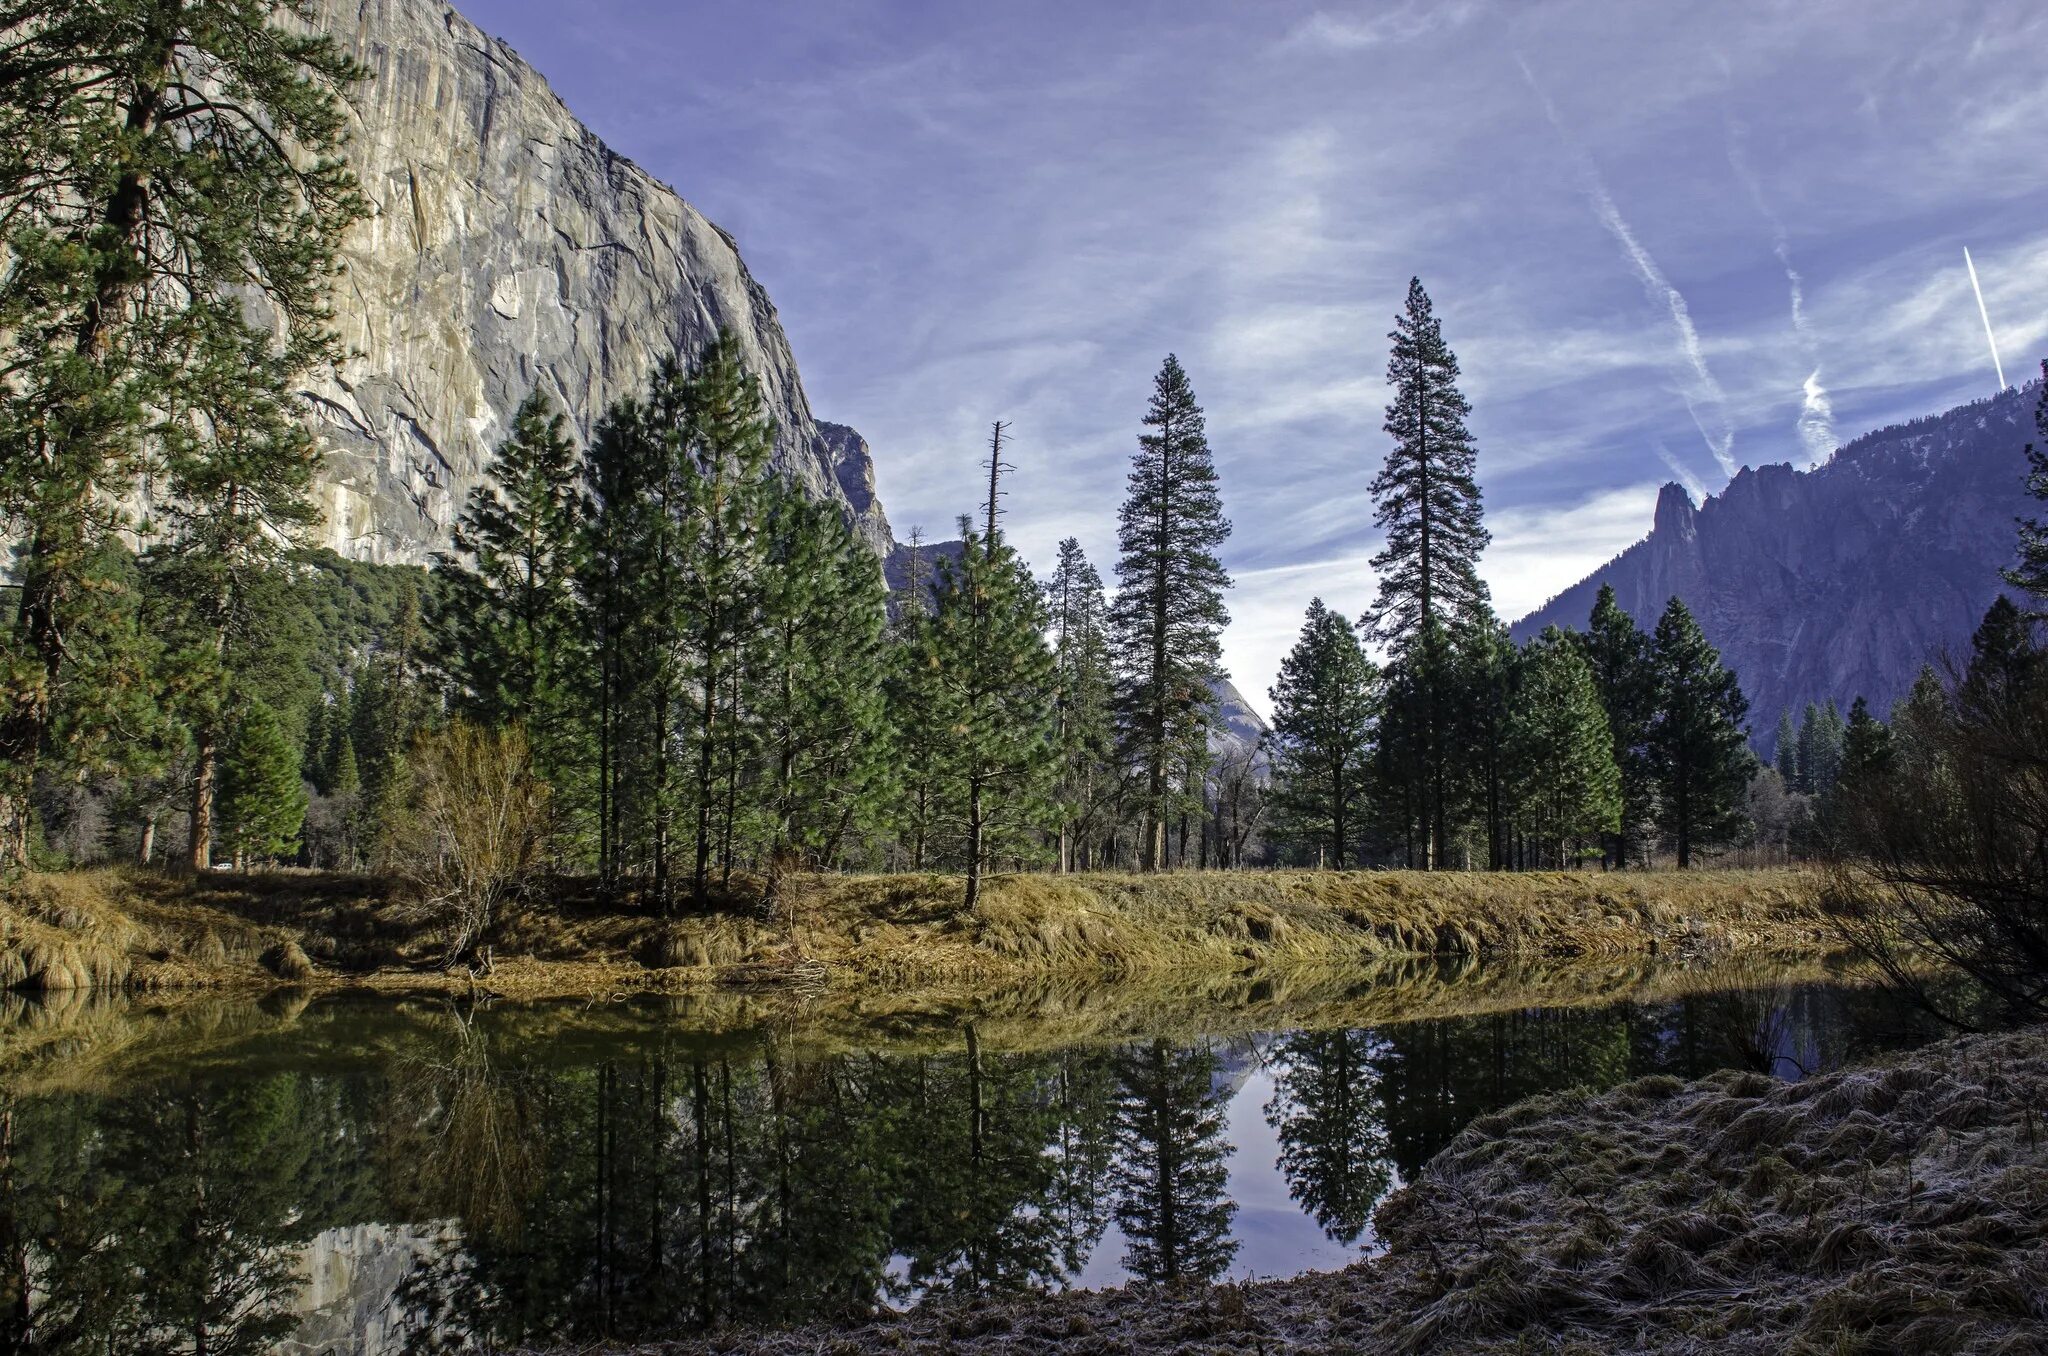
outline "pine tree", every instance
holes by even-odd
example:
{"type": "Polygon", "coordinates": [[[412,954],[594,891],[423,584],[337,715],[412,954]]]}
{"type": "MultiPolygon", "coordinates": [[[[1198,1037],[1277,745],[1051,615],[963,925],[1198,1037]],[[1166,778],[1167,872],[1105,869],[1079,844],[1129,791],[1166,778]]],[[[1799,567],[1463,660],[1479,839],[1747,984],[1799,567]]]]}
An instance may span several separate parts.
{"type": "Polygon", "coordinates": [[[1603,583],[1590,616],[1588,630],[1580,640],[1608,720],[1613,756],[1622,778],[1621,817],[1613,839],[1612,864],[1621,868],[1640,855],[1655,818],[1655,781],[1646,744],[1658,694],[1649,638],[1619,606],[1612,587],[1603,583]]]}
{"type": "MultiPolygon", "coordinates": [[[[2025,517],[2019,523],[2019,564],[2002,572],[2006,581],[2030,594],[2037,600],[2048,599],[2048,525],[2033,517],[2025,517]]],[[[2042,362],[2043,388],[2036,410],[2036,424],[2041,441],[2026,444],[2025,453],[2029,464],[2028,491],[2035,499],[2048,501],[2048,359],[2042,362]]]]}
{"type": "Polygon", "coordinates": [[[761,798],[767,823],[765,853],[772,899],[786,857],[814,865],[833,860],[849,833],[879,818],[893,781],[883,682],[887,668],[885,587],[873,555],[852,534],[837,506],[810,501],[796,486],[777,481],[767,531],[760,638],[747,675],[765,764],[761,798]]]}
{"type": "Polygon", "coordinates": [[[940,690],[932,660],[931,640],[933,596],[919,529],[912,529],[907,587],[898,600],[898,614],[891,622],[885,693],[891,744],[897,750],[903,793],[893,819],[900,846],[907,848],[910,869],[924,871],[937,816],[940,753],[946,739],[936,714],[940,690]]]}
{"type": "Polygon", "coordinates": [[[1327,863],[1340,871],[1350,862],[1364,824],[1363,806],[1377,705],[1377,674],[1349,621],[1316,598],[1310,603],[1299,639],[1281,664],[1276,685],[1271,690],[1276,817],[1285,835],[1327,854],[1327,863]]]}
{"type": "Polygon", "coordinates": [[[1809,795],[1824,796],[1831,790],[1838,773],[1842,755],[1843,721],[1834,702],[1831,698],[1824,707],[1810,700],[1806,705],[1797,738],[1798,790],[1809,795]]]}
{"type": "Polygon", "coordinates": [[[1971,639],[1971,651],[1959,693],[1967,701],[1983,702],[2001,692],[2030,684],[2042,669],[2044,651],[2036,637],[2034,624],[2009,597],[2001,595],[1988,609],[1971,639]]]}
{"type": "Polygon", "coordinates": [[[486,467],[486,480],[472,491],[452,534],[456,553],[437,559],[446,587],[441,634],[447,666],[458,687],[458,702],[470,716],[492,726],[519,725],[526,729],[540,776],[553,782],[564,772],[577,622],[574,586],[581,540],[580,462],[561,413],[537,387],[515,412],[513,427],[486,467]]]}
{"type": "Polygon", "coordinates": [[[1513,762],[1513,717],[1516,692],[1521,678],[1522,656],[1489,604],[1481,602],[1455,629],[1448,652],[1450,664],[1439,689],[1452,715],[1446,727],[1450,746],[1459,756],[1444,783],[1454,825],[1475,814],[1481,819],[1487,843],[1487,864],[1492,870],[1508,867],[1518,791],[1513,762]]]}
{"type": "MultiPolygon", "coordinates": [[[[746,692],[751,648],[761,636],[764,559],[772,494],[768,462],[776,433],[757,379],[747,371],[738,338],[723,329],[700,356],[686,388],[689,476],[679,505],[686,520],[686,552],[676,564],[675,586],[684,617],[685,685],[698,695],[682,743],[694,768],[690,797],[695,819],[695,859],[691,884],[692,900],[701,908],[708,904],[709,872],[715,854],[729,876],[740,779],[756,745],[746,692]]],[[[665,869],[657,859],[657,882],[665,869]]]]}
{"type": "Polygon", "coordinates": [[[1674,596],[1660,618],[1654,634],[1654,658],[1658,680],[1657,714],[1651,726],[1649,747],[1658,782],[1661,829],[1673,844],[1681,870],[1690,866],[1697,850],[1729,840],[1740,828],[1740,803],[1754,760],[1747,746],[1747,703],[1733,673],[1726,669],[1683,603],[1674,596]]]}
{"type": "Polygon", "coordinates": [[[1852,794],[1875,785],[1886,775],[1891,761],[1890,733],[1886,726],[1871,714],[1866,699],[1859,695],[1852,704],[1844,733],[1842,762],[1836,786],[1852,794]]]}
{"type": "Polygon", "coordinates": [[[1381,582],[1371,624],[1406,671],[1414,703],[1401,709],[1414,723],[1408,738],[1414,756],[1410,774],[1419,779],[1411,794],[1419,820],[1421,864],[1432,869],[1444,864],[1452,827],[1452,809],[1461,751],[1453,747],[1450,728],[1453,717],[1451,636],[1488,598],[1476,568],[1488,540],[1476,478],[1476,448],[1464,421],[1471,408],[1458,388],[1459,366],[1419,279],[1412,278],[1405,309],[1393,332],[1387,379],[1395,392],[1383,427],[1395,442],[1371,488],[1377,508],[1375,523],[1386,532],[1386,545],[1372,562],[1381,582]]]}
{"type": "MultiPolygon", "coordinates": [[[[21,537],[19,605],[0,668],[0,855],[19,865],[27,856],[29,783],[60,704],[96,701],[99,684],[67,682],[67,638],[107,597],[98,548],[123,524],[118,506],[145,470],[190,467],[182,441],[235,445],[249,416],[264,424],[293,405],[295,377],[334,350],[324,298],[341,235],[365,209],[354,180],[337,156],[347,127],[341,93],[362,73],[328,37],[305,32],[296,7],[282,3],[186,3],[182,0],[69,0],[24,6],[9,19],[7,96],[0,103],[0,209],[10,261],[0,291],[0,443],[18,451],[0,463],[0,512],[21,537]]],[[[288,460],[304,458],[301,442],[270,448],[288,460]]]]}
{"type": "Polygon", "coordinates": [[[1800,782],[1796,729],[1789,708],[1781,713],[1775,737],[1774,762],[1786,790],[1797,790],[1800,782]]]}
{"type": "Polygon", "coordinates": [[[1059,544],[1056,568],[1045,589],[1058,683],[1057,723],[1061,765],[1060,798],[1062,807],[1058,860],[1062,873],[1074,868],[1077,856],[1092,861],[1095,844],[1104,832],[1104,794],[1114,778],[1114,730],[1111,707],[1112,681],[1106,624],[1107,601],[1100,576],[1084,554],[1078,540],[1069,536],[1059,544]]]}
{"type": "Polygon", "coordinates": [[[251,701],[237,709],[222,763],[222,817],[226,838],[238,868],[255,859],[273,859],[296,852],[307,808],[307,799],[301,777],[300,758],[276,713],[261,701],[251,701]]]}
{"type": "Polygon", "coordinates": [[[993,548],[963,519],[960,559],[941,563],[936,591],[936,611],[925,637],[925,662],[934,685],[933,718],[946,737],[937,751],[938,799],[942,814],[956,827],[960,859],[966,871],[965,908],[977,906],[984,874],[996,857],[1027,848],[1035,831],[1054,817],[1058,755],[1054,725],[1055,664],[1043,636],[1044,615],[1038,590],[1016,554],[999,541],[993,548]]]}
{"type": "Polygon", "coordinates": [[[1148,872],[1167,865],[1167,825],[1183,808],[1200,808],[1200,778],[1174,786],[1174,770],[1204,761],[1215,709],[1211,685],[1220,665],[1220,634],[1229,617],[1222,597],[1230,582],[1215,552],[1228,535],[1202,413],[1178,358],[1169,354],[1157,376],[1119,519],[1118,592],[1109,612],[1118,684],[1116,704],[1122,756],[1143,778],[1138,866],[1148,872]]]}
{"type": "Polygon", "coordinates": [[[1509,738],[1519,783],[1517,798],[1524,830],[1551,866],[1573,865],[1574,845],[1618,832],[1622,805],[1621,773],[1615,762],[1611,729],[1594,674],[1578,646],[1555,628],[1549,628],[1527,647],[1509,738]]]}

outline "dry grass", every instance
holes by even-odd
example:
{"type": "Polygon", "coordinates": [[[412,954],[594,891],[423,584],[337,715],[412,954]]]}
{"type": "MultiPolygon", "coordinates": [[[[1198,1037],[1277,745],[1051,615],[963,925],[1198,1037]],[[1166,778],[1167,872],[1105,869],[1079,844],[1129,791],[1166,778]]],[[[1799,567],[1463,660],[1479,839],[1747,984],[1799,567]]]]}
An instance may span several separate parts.
{"type": "Polygon", "coordinates": [[[1570,1353],[1751,1354],[2034,1353],[2048,1346],[2048,1036],[2041,1030],[1951,1041],[1875,1065],[1786,1085],[1753,1073],[1722,1073],[1691,1084],[1660,1075],[1603,1094],[1544,1096],[1476,1121],[1380,1210],[1376,1223],[1387,1251],[1379,1260],[1290,1281],[1169,1291],[1141,1289],[930,1307],[852,1328],[730,1333],[629,1349],[644,1356],[742,1356],[883,1351],[956,1356],[1051,1356],[1061,1352],[1341,1354],[1570,1353]]]}
{"type": "MultiPolygon", "coordinates": [[[[671,920],[603,908],[573,885],[508,909],[488,939],[499,962],[487,985],[517,998],[678,990],[714,985],[883,988],[1012,985],[1056,975],[1089,980],[1181,970],[1222,973],[1300,966],[1346,969],[1408,957],[1713,958],[1764,952],[1819,954],[1835,944],[1803,872],[1441,874],[1300,872],[1163,874],[993,877],[977,910],[962,909],[958,881],[942,876],[810,876],[783,882],[788,914],[771,925],[743,909],[671,920]]],[[[10,987],[350,984],[394,991],[469,989],[468,974],[441,969],[449,940],[385,881],[299,872],[183,879],[135,871],[106,870],[28,877],[0,895],[0,984],[10,987]]]]}

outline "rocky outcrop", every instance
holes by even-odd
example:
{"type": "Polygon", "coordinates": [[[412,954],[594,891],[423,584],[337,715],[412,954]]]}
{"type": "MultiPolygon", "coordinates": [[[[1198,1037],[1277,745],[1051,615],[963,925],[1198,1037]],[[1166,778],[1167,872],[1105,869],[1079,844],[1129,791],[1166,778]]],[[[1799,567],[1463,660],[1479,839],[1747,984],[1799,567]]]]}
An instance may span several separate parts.
{"type": "Polygon", "coordinates": [[[448,529],[520,401],[537,386],[556,399],[585,438],[608,403],[639,389],[660,358],[694,351],[724,326],[739,335],[777,423],[776,465],[820,496],[846,502],[855,526],[880,555],[892,544],[859,436],[837,427],[829,437],[813,419],[774,308],[729,237],[674,192],[597,139],[512,49],[434,0],[318,0],[312,18],[370,70],[355,93],[351,158],[373,211],[350,235],[334,303],[346,359],[307,391],[329,459],[319,489],[329,544],[346,555],[381,561],[419,561],[446,542],[448,529]]]}
{"type": "Polygon", "coordinates": [[[1649,536],[1512,628],[1521,640],[1552,624],[1583,628],[1601,583],[1612,583],[1620,605],[1647,629],[1674,595],[1684,600],[1738,676],[1751,703],[1751,728],[1760,747],[1769,746],[1780,713],[1832,698],[1844,708],[1862,694],[1882,713],[1909,689],[1920,668],[1946,650],[1959,653],[2002,586],[2000,571],[2016,557],[2016,517],[2040,511],[2025,492],[2025,457],[2041,386],[2038,382],[1934,416],[1865,435],[1810,472],[1778,464],[1740,471],[1721,493],[1696,506],[1681,486],[1664,486],[1649,536]]]}

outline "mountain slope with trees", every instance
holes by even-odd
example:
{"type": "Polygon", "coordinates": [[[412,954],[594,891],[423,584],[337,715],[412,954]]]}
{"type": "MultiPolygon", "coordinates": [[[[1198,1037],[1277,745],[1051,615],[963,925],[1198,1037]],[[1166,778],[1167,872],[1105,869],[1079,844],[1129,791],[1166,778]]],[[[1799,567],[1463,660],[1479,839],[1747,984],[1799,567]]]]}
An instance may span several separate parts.
{"type": "Polygon", "coordinates": [[[1664,486],[1649,536],[1512,627],[1518,641],[1533,638],[1549,625],[1583,626],[1602,584],[1612,586],[1618,605],[1647,630],[1674,595],[1683,599],[1707,639],[1740,676],[1758,743],[1767,747],[1781,715],[1833,700],[1845,712],[1858,695],[1882,712],[1907,694],[1922,666],[1943,649],[1961,655],[1977,622],[2005,586],[1999,572],[2015,561],[2015,520],[2036,509],[2027,494],[2025,446],[2030,439],[2039,381],[1929,417],[1867,434],[1842,447],[1827,463],[1802,472],[1786,464],[1742,469],[1723,491],[1696,505],[1680,485],[1664,486]]]}

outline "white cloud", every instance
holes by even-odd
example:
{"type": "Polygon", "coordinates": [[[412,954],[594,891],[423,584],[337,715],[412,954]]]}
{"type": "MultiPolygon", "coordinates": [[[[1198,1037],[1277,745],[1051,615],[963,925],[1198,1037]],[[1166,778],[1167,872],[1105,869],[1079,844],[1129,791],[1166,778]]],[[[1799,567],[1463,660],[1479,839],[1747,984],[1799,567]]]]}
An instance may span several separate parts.
{"type": "Polygon", "coordinates": [[[1471,20],[1479,10],[1479,5],[1458,0],[1412,0],[1371,14],[1355,13],[1339,14],[1319,9],[1293,28],[1281,44],[1283,49],[1309,49],[1335,53],[1351,53],[1378,47],[1412,42],[1435,32],[1457,28],[1471,20]]]}
{"type": "Polygon", "coordinates": [[[1659,484],[1647,482],[1597,492],[1565,507],[1506,509],[1488,517],[1494,540],[1482,561],[1481,573],[1490,586],[1499,615],[1512,621],[1526,615],[1586,576],[1624,549],[1646,535],[1652,526],[1659,484]]]}

